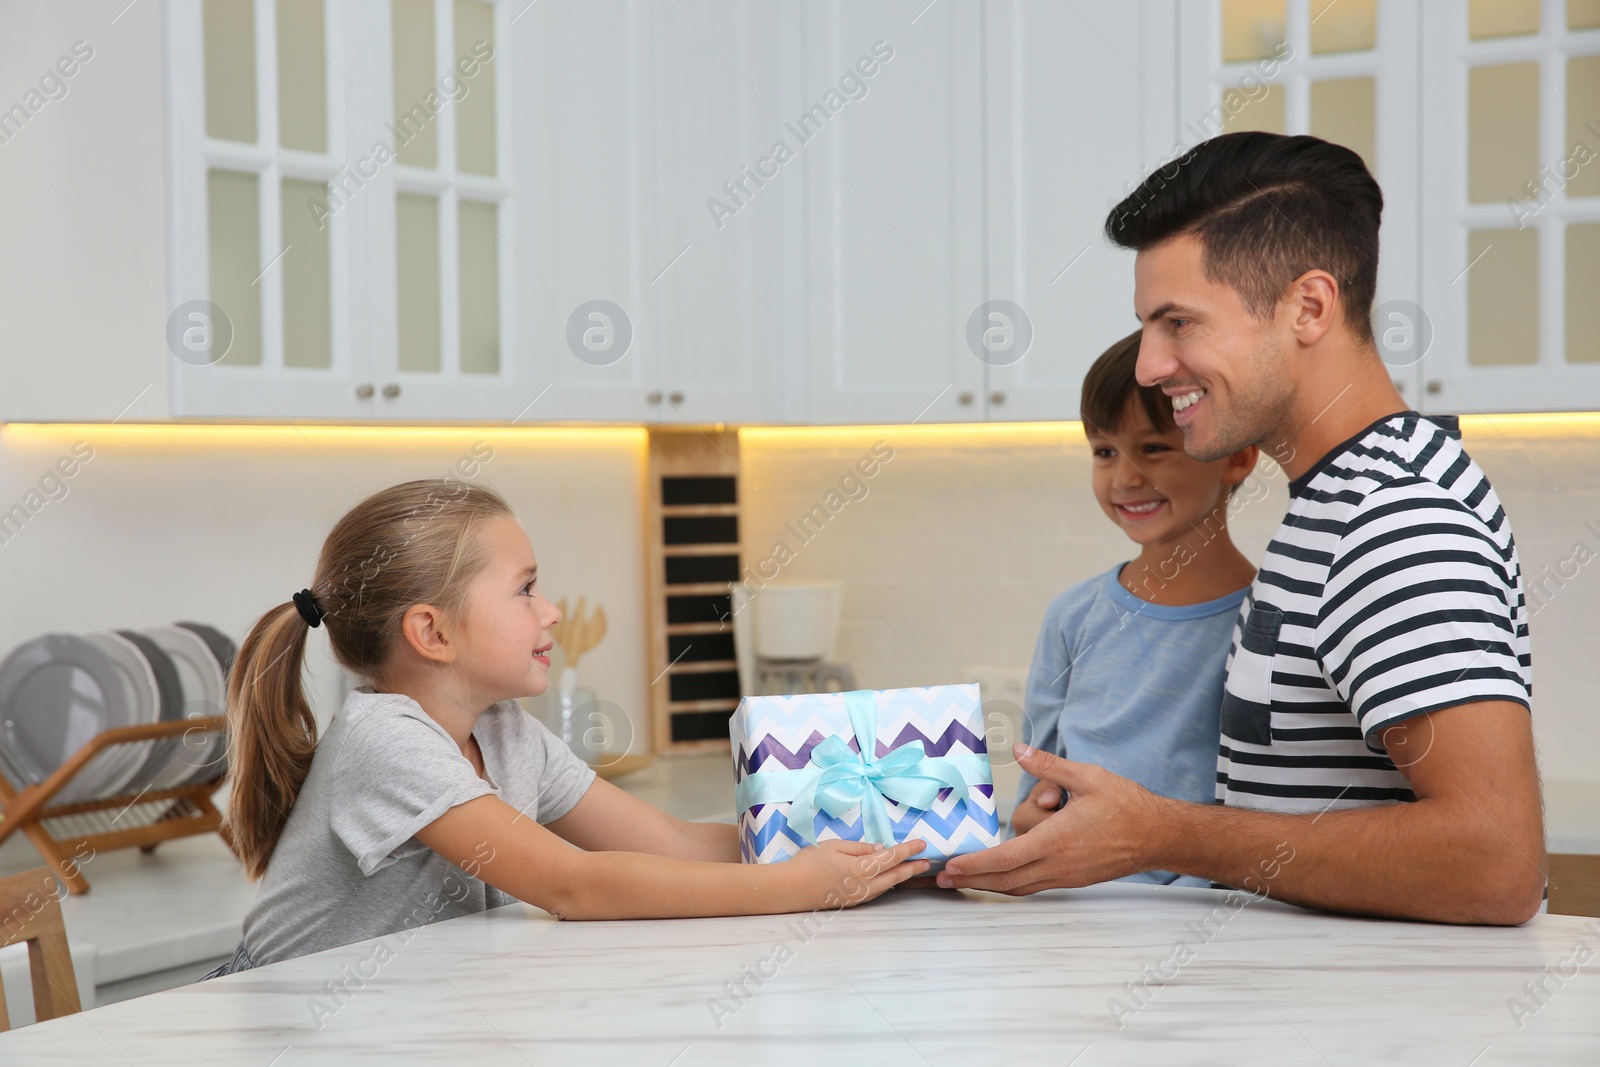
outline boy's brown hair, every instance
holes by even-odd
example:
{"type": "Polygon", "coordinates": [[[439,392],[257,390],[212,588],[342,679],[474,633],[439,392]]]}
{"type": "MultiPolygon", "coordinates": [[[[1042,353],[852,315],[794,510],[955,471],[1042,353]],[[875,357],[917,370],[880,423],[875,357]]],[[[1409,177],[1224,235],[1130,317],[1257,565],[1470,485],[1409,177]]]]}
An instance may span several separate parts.
{"type": "Polygon", "coordinates": [[[1136,330],[1114,344],[1096,359],[1087,372],[1082,386],[1080,410],[1086,434],[1095,433],[1105,434],[1120,430],[1131,400],[1136,396],[1154,427],[1161,432],[1177,429],[1170,399],[1156,386],[1141,386],[1136,379],[1135,372],[1142,331],[1136,330]]]}

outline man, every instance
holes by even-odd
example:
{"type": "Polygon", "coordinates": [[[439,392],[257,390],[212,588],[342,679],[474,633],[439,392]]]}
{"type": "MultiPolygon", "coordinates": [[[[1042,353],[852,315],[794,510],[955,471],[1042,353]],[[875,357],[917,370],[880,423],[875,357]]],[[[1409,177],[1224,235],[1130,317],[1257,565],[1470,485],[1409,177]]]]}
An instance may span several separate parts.
{"type": "Polygon", "coordinates": [[[1289,510],[1266,553],[1236,629],[1225,686],[1216,806],[1171,801],[1100,768],[1017,747],[1022,768],[1042,781],[1027,802],[1054,812],[1028,832],[994,849],[954,859],[938,884],[1025,894],[1048,888],[1086,885],[1152,868],[1196,875],[1319,909],[1458,923],[1518,924],[1538,912],[1545,882],[1542,812],[1530,723],[1530,662],[1526,606],[1510,523],[1482,472],[1461,449],[1453,419],[1428,420],[1405,408],[1374,346],[1370,318],[1377,276],[1381,192],[1356,153],[1314,138],[1242,132],[1214,138],[1152,175],[1107,217],[1112,242],[1135,250],[1135,310],[1143,326],[1137,378],[1170,396],[1190,456],[1210,461],[1255,444],[1280,463],[1290,481],[1289,510]]]}

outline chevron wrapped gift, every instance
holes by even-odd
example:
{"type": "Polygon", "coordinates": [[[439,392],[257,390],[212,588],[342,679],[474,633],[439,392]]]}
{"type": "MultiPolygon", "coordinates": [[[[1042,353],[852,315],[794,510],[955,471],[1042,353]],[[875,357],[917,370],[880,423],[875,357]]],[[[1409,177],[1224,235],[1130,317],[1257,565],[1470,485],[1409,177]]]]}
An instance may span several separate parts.
{"type": "Polygon", "coordinates": [[[951,857],[999,844],[1000,832],[977,684],[872,691],[744,698],[730,720],[742,856],[745,862],[774,862],[787,859],[817,840],[840,839],[889,844],[915,838],[928,842],[917,858],[929,859],[936,871],[951,857]]]}

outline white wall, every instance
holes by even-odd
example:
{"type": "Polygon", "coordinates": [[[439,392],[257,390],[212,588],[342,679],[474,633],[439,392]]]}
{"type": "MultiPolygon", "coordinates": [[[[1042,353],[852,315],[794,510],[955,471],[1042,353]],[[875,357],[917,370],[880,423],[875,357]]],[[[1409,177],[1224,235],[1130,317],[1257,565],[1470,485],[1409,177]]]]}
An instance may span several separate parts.
{"type": "MultiPolygon", "coordinates": [[[[642,430],[583,431],[481,428],[395,432],[233,428],[11,425],[0,428],[0,512],[20,503],[76,441],[85,441],[94,455],[17,531],[0,544],[0,655],[38,634],[150,626],[186,619],[212,623],[239,641],[262,613],[308,585],[323,541],[334,522],[361,498],[385,486],[414,478],[443,476],[481,440],[494,451],[476,478],[505,494],[533,542],[546,595],[605,607],[610,633],[583,661],[583,681],[634,719],[640,751],[647,740],[643,558],[641,539],[645,435],[642,430]]],[[[339,682],[323,634],[312,633],[313,698],[324,723],[339,682]]]]}
{"type": "MultiPolygon", "coordinates": [[[[1044,609],[1055,594],[1132,556],[1132,546],[1101,513],[1089,490],[1089,454],[1075,423],[1047,431],[1017,429],[956,433],[925,427],[802,431],[747,431],[741,438],[744,562],[750,566],[772,556],[774,542],[783,540],[795,554],[779,579],[848,579],[837,658],[853,666],[860,686],[878,688],[969,681],[985,682],[985,696],[1020,703],[1019,690],[1007,689],[1025,676],[1044,609]],[[798,522],[878,440],[887,441],[896,454],[867,485],[867,496],[846,506],[807,544],[784,526],[798,522]]],[[[1511,516],[1527,585],[1558,568],[1583,540],[1593,560],[1549,594],[1532,621],[1535,688],[1534,721],[1542,771],[1547,779],[1600,783],[1600,731],[1592,669],[1600,591],[1600,421],[1589,416],[1582,432],[1545,428],[1511,417],[1496,417],[1492,424],[1476,418],[1463,427],[1467,447],[1490,477],[1511,516]]],[[[1233,525],[1234,540],[1249,557],[1258,559],[1283,513],[1287,493],[1281,473],[1267,481],[1267,495],[1241,509],[1233,525]]]]}

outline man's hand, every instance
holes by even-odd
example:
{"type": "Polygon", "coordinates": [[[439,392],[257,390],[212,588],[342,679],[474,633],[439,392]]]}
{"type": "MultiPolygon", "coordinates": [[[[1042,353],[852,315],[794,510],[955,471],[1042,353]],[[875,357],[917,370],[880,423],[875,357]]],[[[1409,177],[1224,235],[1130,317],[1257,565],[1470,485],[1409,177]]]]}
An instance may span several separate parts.
{"type": "Polygon", "coordinates": [[[1015,835],[1027,833],[1045,819],[1060,809],[1062,801],[1062,793],[1060,787],[1050,782],[1038,781],[1027,797],[1014,811],[1011,820],[1015,835]]]}
{"type": "Polygon", "coordinates": [[[940,887],[983,889],[1024,896],[1049,888],[1085,886],[1132,874],[1151,866],[1144,858],[1161,825],[1162,799],[1135,783],[1091,764],[1075,763],[1019,744],[1013,749],[1023,769],[1041,780],[1029,801],[1052,785],[1071,798],[1059,812],[1046,812],[1029,831],[1014,839],[992,849],[953,858],[936,878],[940,887]]]}
{"type": "Polygon", "coordinates": [[[1545,882],[1544,827],[1528,708],[1513,701],[1480,701],[1419,715],[1382,731],[1381,740],[1415,793],[1416,801],[1296,814],[1169,800],[1096,766],[1071,762],[1016,746],[1022,768],[1065,791],[1070,800],[1027,833],[991,850],[954,858],[937,878],[940,887],[986,889],[1023,896],[1048,888],[1084,886],[1143,870],[1167,870],[1194,875],[1304,906],[1345,913],[1444,922],[1513,925],[1525,922],[1538,910],[1545,882]]]}

